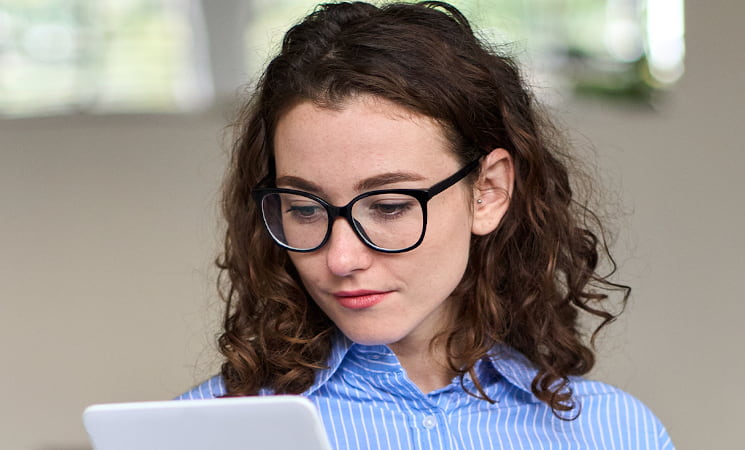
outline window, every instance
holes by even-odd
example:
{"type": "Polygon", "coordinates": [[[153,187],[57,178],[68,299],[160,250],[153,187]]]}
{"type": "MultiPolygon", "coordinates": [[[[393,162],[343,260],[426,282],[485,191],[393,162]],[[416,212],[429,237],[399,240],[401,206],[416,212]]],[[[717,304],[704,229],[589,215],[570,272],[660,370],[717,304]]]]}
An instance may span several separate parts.
{"type": "MultiPolygon", "coordinates": [[[[314,8],[315,0],[0,0],[0,118],[78,112],[182,112],[208,106],[216,100],[230,102],[241,85],[252,81],[277,48],[283,32],[314,8]]],[[[590,95],[644,101],[675,83],[682,74],[684,50],[683,0],[450,0],[467,15],[485,38],[496,44],[506,44],[527,68],[535,86],[590,95]]]]}
{"type": "MultiPolygon", "coordinates": [[[[564,88],[580,94],[646,101],[656,92],[674,84],[683,73],[684,42],[683,37],[683,0],[449,0],[471,20],[484,38],[497,45],[504,44],[527,67],[537,87],[548,86],[564,88]]],[[[249,73],[256,73],[277,50],[282,32],[309,12],[317,2],[310,0],[254,0],[246,33],[247,62],[249,73]]]]}
{"type": "Polygon", "coordinates": [[[0,0],[0,115],[11,116],[41,115],[80,111],[102,112],[179,111],[193,108],[210,100],[209,78],[200,72],[195,41],[202,38],[195,33],[189,0],[0,0]]]}

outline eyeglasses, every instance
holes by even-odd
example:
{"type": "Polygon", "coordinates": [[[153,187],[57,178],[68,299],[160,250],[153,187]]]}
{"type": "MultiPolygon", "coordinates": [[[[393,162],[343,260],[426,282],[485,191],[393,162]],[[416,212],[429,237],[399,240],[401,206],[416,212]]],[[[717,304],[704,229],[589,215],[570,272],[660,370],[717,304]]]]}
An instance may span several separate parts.
{"type": "Polygon", "coordinates": [[[264,225],[275,242],[287,250],[298,252],[312,252],[322,247],[328,241],[334,221],[339,217],[345,218],[363,243],[374,250],[387,253],[399,253],[409,251],[420,245],[424,238],[427,222],[427,204],[430,199],[462,180],[479,165],[480,157],[447,178],[427,189],[395,189],[375,190],[360,194],[344,206],[334,206],[318,196],[303,191],[280,188],[253,188],[252,197],[260,207],[264,225]]]}

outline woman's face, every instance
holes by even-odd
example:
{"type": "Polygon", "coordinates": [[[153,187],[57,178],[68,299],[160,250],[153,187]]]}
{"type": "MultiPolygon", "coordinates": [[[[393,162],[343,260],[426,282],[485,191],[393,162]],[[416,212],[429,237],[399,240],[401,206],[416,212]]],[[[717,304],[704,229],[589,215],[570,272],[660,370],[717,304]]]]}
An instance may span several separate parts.
{"type": "MultiPolygon", "coordinates": [[[[345,335],[355,342],[366,344],[428,345],[431,339],[451,318],[449,296],[461,280],[467,263],[472,219],[472,188],[463,180],[429,200],[426,235],[420,246],[408,252],[392,254],[378,252],[364,245],[344,218],[334,221],[329,241],[322,248],[308,253],[288,252],[309,294],[345,335]]],[[[440,126],[428,117],[413,113],[391,102],[368,95],[349,99],[337,110],[321,108],[310,102],[303,102],[293,107],[280,118],[275,135],[277,186],[310,192],[337,206],[345,205],[357,195],[370,190],[400,188],[425,189],[455,173],[461,166],[452,152],[440,126]]]]}

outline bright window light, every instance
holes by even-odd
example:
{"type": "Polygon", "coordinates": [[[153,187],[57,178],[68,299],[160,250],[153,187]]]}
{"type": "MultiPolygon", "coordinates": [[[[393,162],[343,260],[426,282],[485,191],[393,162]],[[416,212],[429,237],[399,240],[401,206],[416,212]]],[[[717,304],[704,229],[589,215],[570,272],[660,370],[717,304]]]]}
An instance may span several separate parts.
{"type": "Polygon", "coordinates": [[[194,63],[197,58],[194,42],[203,38],[195,26],[193,1],[186,0],[0,0],[0,116],[12,117],[80,112],[175,112],[193,109],[210,102],[211,86],[200,65],[194,63]]]}
{"type": "Polygon", "coordinates": [[[660,83],[669,84],[678,80],[683,73],[683,64],[685,52],[684,31],[684,9],[683,0],[647,0],[646,28],[647,38],[647,49],[650,74],[660,83]]]}

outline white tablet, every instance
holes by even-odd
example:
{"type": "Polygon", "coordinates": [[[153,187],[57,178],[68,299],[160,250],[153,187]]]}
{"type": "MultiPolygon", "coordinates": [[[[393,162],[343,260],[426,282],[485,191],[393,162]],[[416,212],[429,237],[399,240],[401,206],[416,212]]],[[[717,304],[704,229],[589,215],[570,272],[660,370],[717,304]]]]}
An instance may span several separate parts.
{"type": "Polygon", "coordinates": [[[331,450],[330,444],[315,406],[306,398],[298,396],[264,396],[197,400],[104,404],[90,406],[83,412],[83,421],[92,445],[95,450],[254,450],[331,450]]]}

